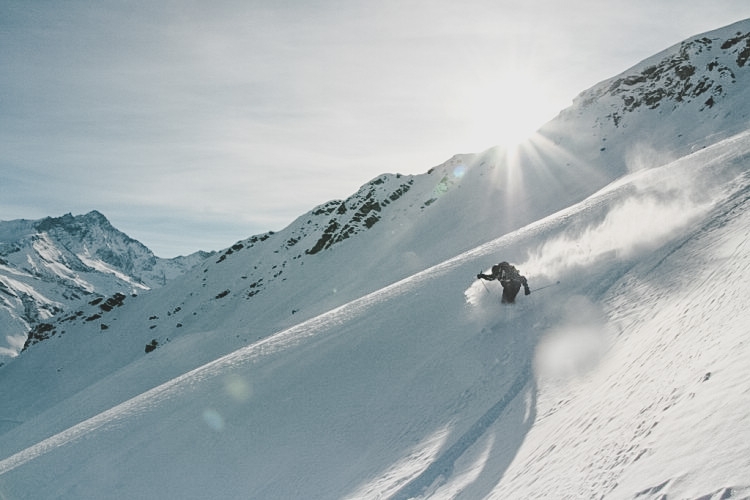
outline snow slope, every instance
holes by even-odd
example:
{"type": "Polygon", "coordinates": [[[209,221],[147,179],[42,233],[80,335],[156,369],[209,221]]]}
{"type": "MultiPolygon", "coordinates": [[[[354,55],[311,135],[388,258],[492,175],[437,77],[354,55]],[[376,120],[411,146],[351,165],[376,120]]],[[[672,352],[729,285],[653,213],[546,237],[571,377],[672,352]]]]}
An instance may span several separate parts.
{"type": "MultiPolygon", "coordinates": [[[[93,498],[101,496],[140,498],[230,498],[449,497],[584,498],[608,493],[613,498],[668,494],[683,498],[723,492],[730,488],[750,494],[750,464],[747,457],[746,326],[749,320],[744,300],[750,260],[748,244],[750,183],[747,173],[750,138],[746,133],[658,169],[637,173],[567,210],[227,355],[38,442],[22,443],[28,432],[1,438],[2,449],[16,452],[0,462],[0,487],[8,498],[93,498]],[[500,255],[549,245],[589,245],[585,267],[574,261],[580,253],[548,266],[545,277],[527,273],[532,285],[560,281],[560,285],[523,297],[513,307],[498,305],[498,291],[471,280],[476,269],[500,255]],[[666,229],[660,219],[640,219],[640,231],[631,231],[631,217],[644,208],[672,212],[674,206],[683,208],[666,229]],[[601,242],[624,231],[630,235],[613,249],[601,242]]],[[[163,348],[131,370],[104,381],[111,389],[131,377],[149,377],[149,369],[176,354],[163,348]]],[[[77,403],[56,406],[57,417],[65,419],[79,411],[77,403]]],[[[548,258],[546,251],[522,264],[522,270],[548,258]]]]}
{"type": "MultiPolygon", "coordinates": [[[[747,370],[748,201],[750,194],[747,80],[736,49],[744,37],[715,56],[735,72],[735,85],[716,97],[710,116],[696,99],[664,113],[668,100],[653,108],[631,108],[609,81],[594,87],[598,99],[581,101],[542,129],[540,138],[517,158],[495,152],[456,158],[423,176],[377,178],[353,198],[315,209],[323,219],[304,216],[280,233],[247,239],[160,289],[126,299],[107,312],[94,305],[66,323],[69,332],[33,346],[0,371],[0,496],[8,498],[617,498],[725,498],[750,496],[747,370]],[[533,292],[513,306],[500,306],[497,284],[475,281],[475,274],[501,259],[513,260],[529,279],[533,292]],[[615,122],[601,113],[615,104],[623,112],[615,122]],[[643,146],[644,129],[665,142],[643,146]],[[401,185],[413,180],[407,194],[390,199],[401,185]],[[143,348],[153,337],[159,348],[146,355],[143,348]]],[[[742,23],[706,36],[715,48],[728,44],[742,23]]],[[[664,62],[690,45],[688,41],[656,58],[664,62]]],[[[623,75],[642,75],[651,63],[623,75]]],[[[688,76],[679,65],[663,67],[688,76]]]]}

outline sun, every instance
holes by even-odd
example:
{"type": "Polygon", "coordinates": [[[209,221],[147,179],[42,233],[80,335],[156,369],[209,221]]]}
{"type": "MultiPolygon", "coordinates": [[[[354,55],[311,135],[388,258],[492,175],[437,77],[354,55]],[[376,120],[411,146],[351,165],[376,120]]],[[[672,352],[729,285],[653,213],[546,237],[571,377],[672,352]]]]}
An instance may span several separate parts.
{"type": "Polygon", "coordinates": [[[493,103],[496,118],[494,122],[498,125],[494,130],[501,145],[516,145],[531,136],[543,123],[547,109],[541,109],[540,89],[530,82],[508,78],[499,87],[493,103]]]}
{"type": "Polygon", "coordinates": [[[461,104],[470,140],[482,149],[495,146],[513,148],[531,137],[541,126],[552,118],[555,113],[545,96],[545,90],[538,80],[530,75],[519,71],[510,71],[497,73],[479,81],[467,82],[467,86],[462,93],[461,104]]]}

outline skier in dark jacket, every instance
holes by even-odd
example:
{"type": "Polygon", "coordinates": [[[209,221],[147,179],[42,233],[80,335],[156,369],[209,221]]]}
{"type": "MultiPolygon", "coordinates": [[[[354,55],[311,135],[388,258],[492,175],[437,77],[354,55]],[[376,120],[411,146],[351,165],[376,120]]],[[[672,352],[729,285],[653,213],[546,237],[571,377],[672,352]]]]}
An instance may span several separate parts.
{"type": "Polygon", "coordinates": [[[518,270],[512,265],[504,261],[500,263],[492,266],[491,274],[487,275],[481,273],[477,275],[477,279],[492,280],[499,280],[503,288],[501,303],[513,303],[522,285],[523,286],[525,295],[529,295],[530,291],[526,278],[520,274],[518,270]]]}

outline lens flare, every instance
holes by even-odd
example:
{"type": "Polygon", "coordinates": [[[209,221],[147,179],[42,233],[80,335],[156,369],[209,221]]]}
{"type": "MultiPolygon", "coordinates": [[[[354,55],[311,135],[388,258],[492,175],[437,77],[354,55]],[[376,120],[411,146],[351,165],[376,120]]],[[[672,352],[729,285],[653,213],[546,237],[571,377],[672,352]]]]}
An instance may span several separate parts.
{"type": "Polygon", "coordinates": [[[202,416],[204,421],[208,427],[217,432],[221,432],[224,428],[225,423],[223,417],[216,410],[212,409],[204,409],[202,416]]]}
{"type": "Polygon", "coordinates": [[[236,402],[243,402],[248,400],[252,395],[252,387],[247,381],[240,377],[235,375],[227,378],[225,381],[225,390],[236,402]]]}

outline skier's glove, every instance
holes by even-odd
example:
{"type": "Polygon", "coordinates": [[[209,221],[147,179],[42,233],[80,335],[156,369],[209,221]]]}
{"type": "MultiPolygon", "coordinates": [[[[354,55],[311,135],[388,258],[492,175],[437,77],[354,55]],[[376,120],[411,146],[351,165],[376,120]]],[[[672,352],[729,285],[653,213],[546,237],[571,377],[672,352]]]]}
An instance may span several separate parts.
{"type": "Polygon", "coordinates": [[[477,274],[477,279],[481,279],[482,275],[481,274],[477,274]]]}
{"type": "Polygon", "coordinates": [[[525,295],[529,295],[531,293],[529,287],[525,287],[524,290],[525,295]]]}

